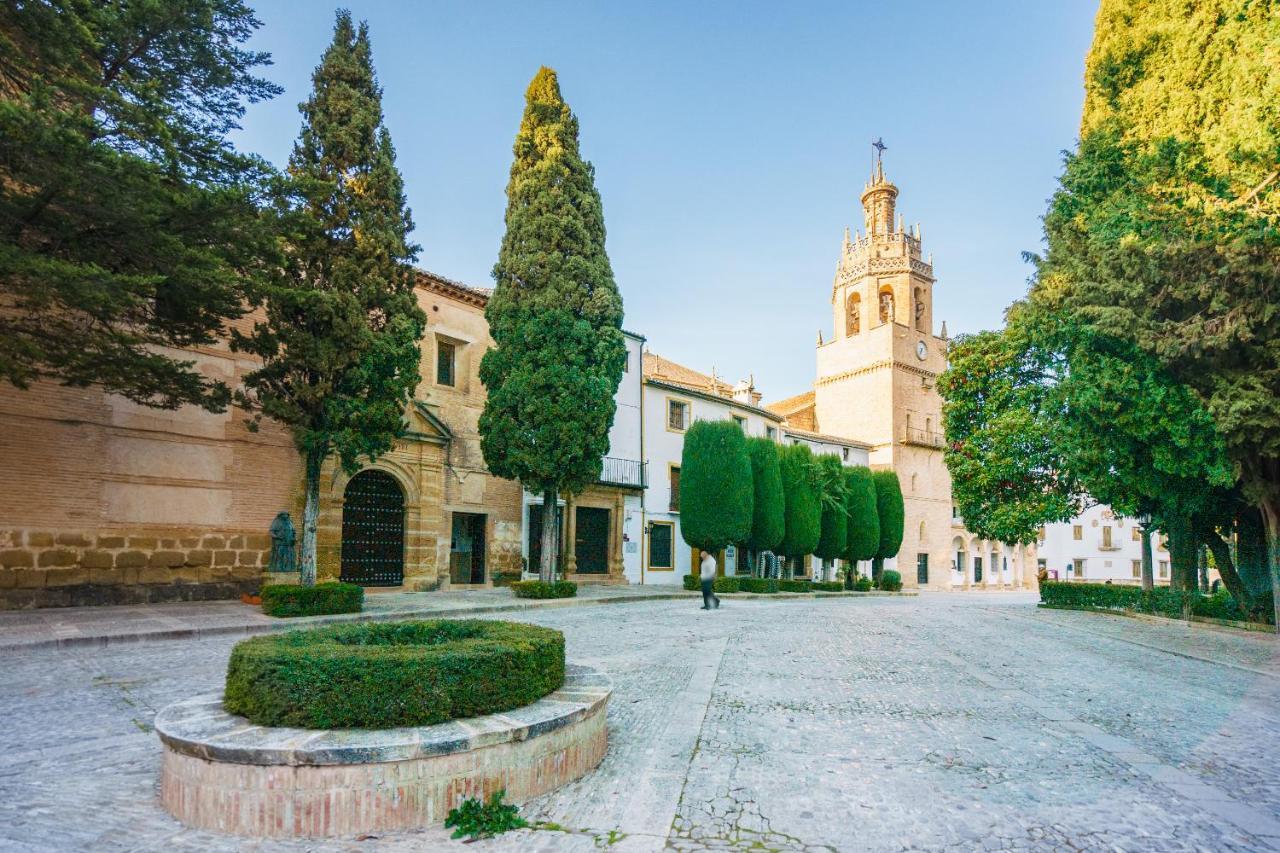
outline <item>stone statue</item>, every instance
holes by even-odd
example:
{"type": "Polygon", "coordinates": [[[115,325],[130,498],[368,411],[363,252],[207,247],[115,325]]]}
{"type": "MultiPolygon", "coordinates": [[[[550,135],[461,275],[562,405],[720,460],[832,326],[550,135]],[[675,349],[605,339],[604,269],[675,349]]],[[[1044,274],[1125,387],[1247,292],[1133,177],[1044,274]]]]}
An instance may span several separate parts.
{"type": "Polygon", "coordinates": [[[857,335],[860,331],[860,305],[858,299],[855,297],[849,300],[848,307],[847,329],[846,332],[847,336],[857,335]]]}
{"type": "Polygon", "coordinates": [[[296,549],[296,532],[288,511],[280,511],[271,524],[269,530],[272,544],[268,567],[270,572],[292,572],[297,570],[296,549]]]}

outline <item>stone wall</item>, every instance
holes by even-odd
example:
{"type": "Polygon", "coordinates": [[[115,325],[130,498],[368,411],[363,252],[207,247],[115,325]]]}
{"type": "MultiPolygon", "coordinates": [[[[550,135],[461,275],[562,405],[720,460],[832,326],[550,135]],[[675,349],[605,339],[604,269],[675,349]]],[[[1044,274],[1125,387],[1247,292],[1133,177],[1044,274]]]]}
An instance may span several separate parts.
{"type": "Polygon", "coordinates": [[[268,535],[252,533],[205,533],[168,529],[82,531],[29,529],[0,531],[0,602],[11,608],[145,603],[163,601],[226,598],[256,590],[271,545],[268,535]]]}

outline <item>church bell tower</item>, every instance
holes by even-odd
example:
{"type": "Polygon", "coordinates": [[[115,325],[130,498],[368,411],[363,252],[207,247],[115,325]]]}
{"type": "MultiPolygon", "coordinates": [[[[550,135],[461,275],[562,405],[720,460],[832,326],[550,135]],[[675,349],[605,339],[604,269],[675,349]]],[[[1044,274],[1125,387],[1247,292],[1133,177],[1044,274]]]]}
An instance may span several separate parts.
{"type": "Polygon", "coordinates": [[[934,284],[932,257],[923,257],[920,225],[905,229],[896,208],[899,188],[886,177],[879,155],[860,196],[865,232],[845,233],[831,293],[834,334],[818,345],[814,406],[815,421],[820,432],[857,438],[870,444],[869,461],[874,469],[890,468],[898,472],[906,507],[906,525],[897,567],[907,585],[942,587],[950,583],[951,500],[950,479],[942,457],[941,400],[935,384],[946,363],[946,339],[934,334],[932,302],[934,284]]]}

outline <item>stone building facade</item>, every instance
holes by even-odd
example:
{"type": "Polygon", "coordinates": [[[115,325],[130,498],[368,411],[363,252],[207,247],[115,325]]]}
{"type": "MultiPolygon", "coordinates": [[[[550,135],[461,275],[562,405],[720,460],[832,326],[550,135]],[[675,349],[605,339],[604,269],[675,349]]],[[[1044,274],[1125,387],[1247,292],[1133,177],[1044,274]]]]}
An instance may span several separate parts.
{"type": "Polygon", "coordinates": [[[817,377],[813,389],[770,405],[792,427],[856,439],[869,445],[869,466],[897,471],[904,495],[905,527],[902,548],[894,565],[906,585],[940,589],[986,587],[1008,588],[1035,585],[1035,561],[1033,549],[973,540],[952,510],[950,475],[944,463],[941,400],[935,383],[946,366],[946,332],[933,333],[933,260],[922,255],[920,226],[905,230],[896,208],[898,189],[877,165],[861,196],[866,233],[851,237],[847,229],[832,289],[833,335],[825,341],[820,334],[817,349],[817,377]],[[957,537],[975,546],[980,557],[957,563],[952,545],[957,537]],[[981,571],[991,554],[998,554],[994,571],[981,571]]]}
{"type": "MultiPolygon", "coordinates": [[[[270,550],[268,526],[281,509],[301,519],[302,465],[287,430],[268,420],[254,433],[238,408],[215,414],[190,407],[172,411],[152,410],[98,390],[40,383],[25,391],[6,386],[0,395],[0,567],[0,607],[31,607],[235,597],[259,587],[270,550]]],[[[484,350],[492,344],[483,313],[489,292],[420,272],[416,296],[429,321],[422,347],[421,381],[407,411],[408,433],[390,452],[352,478],[330,466],[323,472],[317,568],[320,579],[335,579],[360,568],[361,536],[379,546],[366,552],[390,553],[401,538],[398,566],[383,559],[377,584],[416,589],[490,582],[496,573],[519,573],[521,556],[521,491],[519,485],[488,474],[480,452],[477,422],[485,400],[477,369],[484,350]],[[375,530],[400,503],[400,529],[375,530]]],[[[251,357],[217,346],[182,352],[204,372],[234,385],[256,365],[251,357]]],[[[247,328],[253,316],[236,321],[247,328]]]]}

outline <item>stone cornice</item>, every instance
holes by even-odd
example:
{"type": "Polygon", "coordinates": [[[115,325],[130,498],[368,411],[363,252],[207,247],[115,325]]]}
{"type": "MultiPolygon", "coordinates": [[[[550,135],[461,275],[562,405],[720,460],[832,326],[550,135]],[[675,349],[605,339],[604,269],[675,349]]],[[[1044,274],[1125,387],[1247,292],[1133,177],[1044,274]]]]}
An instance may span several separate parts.
{"type": "Polygon", "coordinates": [[[818,379],[815,385],[824,385],[829,384],[880,370],[896,368],[910,374],[936,380],[937,374],[931,371],[891,359],[883,359],[865,366],[818,379]]]}

